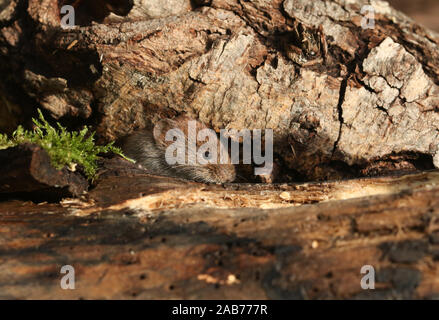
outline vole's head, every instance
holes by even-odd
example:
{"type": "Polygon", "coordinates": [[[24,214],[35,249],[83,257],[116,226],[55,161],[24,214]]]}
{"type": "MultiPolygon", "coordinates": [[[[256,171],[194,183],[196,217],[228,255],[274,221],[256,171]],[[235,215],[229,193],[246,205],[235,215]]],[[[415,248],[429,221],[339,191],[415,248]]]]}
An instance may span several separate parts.
{"type": "Polygon", "coordinates": [[[184,178],[207,183],[223,183],[235,181],[236,175],[235,167],[231,162],[227,148],[221,142],[214,130],[208,128],[200,122],[185,116],[180,116],[174,119],[164,119],[159,121],[154,127],[153,133],[154,139],[158,147],[164,151],[166,160],[170,167],[175,171],[176,175],[184,178]]]}

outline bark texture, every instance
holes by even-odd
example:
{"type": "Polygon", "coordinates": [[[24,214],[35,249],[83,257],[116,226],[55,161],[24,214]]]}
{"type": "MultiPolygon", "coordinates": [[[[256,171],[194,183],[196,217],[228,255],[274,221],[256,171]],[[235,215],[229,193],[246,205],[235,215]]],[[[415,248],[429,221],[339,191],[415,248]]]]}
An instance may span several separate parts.
{"type": "Polygon", "coordinates": [[[271,128],[275,130],[275,149],[284,174],[278,179],[283,181],[289,168],[306,180],[359,176],[372,171],[381,172],[395,167],[409,170],[439,167],[439,128],[438,101],[439,65],[438,35],[419,26],[407,17],[381,1],[370,1],[375,10],[375,29],[362,29],[361,9],[368,1],[323,0],[246,1],[234,0],[192,1],[186,0],[164,1],[80,1],[76,9],[78,27],[64,31],[60,26],[60,7],[69,1],[43,0],[15,1],[2,1],[0,19],[0,68],[4,76],[0,89],[10,114],[31,112],[37,104],[59,119],[73,119],[95,125],[102,140],[112,140],[145,125],[146,121],[187,113],[216,128],[271,128]],[[14,102],[26,106],[17,111],[14,102]],[[9,97],[9,93],[20,93],[15,98],[9,97]]]}
{"type": "MultiPolygon", "coordinates": [[[[32,116],[37,106],[71,127],[85,124],[94,125],[102,142],[115,139],[158,119],[186,113],[215,128],[274,129],[277,180],[338,178],[439,167],[439,60],[439,35],[423,28],[382,1],[344,0],[273,0],[192,0],[75,1],[77,27],[65,30],[60,27],[60,8],[74,1],[38,0],[0,0],[0,126],[10,131],[18,120],[32,116]],[[361,7],[372,3],[376,14],[375,29],[362,29],[361,7]]],[[[21,191],[0,202],[0,298],[79,298],[287,299],[370,298],[387,299],[439,297],[438,258],[439,173],[435,170],[413,175],[302,184],[246,184],[208,185],[149,175],[117,158],[103,161],[99,179],[86,195],[56,203],[31,203],[21,191]],[[77,290],[61,290],[61,266],[70,265],[75,268],[77,290]],[[361,289],[361,267],[371,265],[376,273],[376,290],[361,289]]],[[[21,153],[3,176],[20,188],[21,177],[34,178],[37,173],[27,169],[48,163],[43,152],[33,149],[21,153]]],[[[32,191],[59,183],[47,178],[44,186],[37,184],[32,191]]],[[[47,172],[57,176],[63,175],[49,166],[47,172]]]]}
{"type": "Polygon", "coordinates": [[[76,174],[66,168],[62,170],[56,170],[51,164],[49,156],[43,149],[36,145],[28,144],[24,144],[19,146],[0,151],[0,163],[2,164],[0,168],[0,194],[4,197],[13,194],[28,194],[29,197],[34,192],[33,198],[42,200],[73,196],[80,196],[88,190],[88,181],[80,174],[76,174]]]}
{"type": "Polygon", "coordinates": [[[20,298],[51,299],[345,299],[416,299],[439,298],[438,265],[439,172],[434,172],[400,177],[356,180],[341,182],[298,185],[244,185],[208,186],[131,172],[123,174],[117,164],[111,164],[95,189],[82,199],[66,199],[59,204],[34,204],[18,200],[0,203],[0,297],[4,299],[20,298]],[[75,290],[62,290],[60,268],[68,264],[75,268],[75,290]],[[375,290],[361,289],[361,268],[367,264],[375,269],[375,290]]]}

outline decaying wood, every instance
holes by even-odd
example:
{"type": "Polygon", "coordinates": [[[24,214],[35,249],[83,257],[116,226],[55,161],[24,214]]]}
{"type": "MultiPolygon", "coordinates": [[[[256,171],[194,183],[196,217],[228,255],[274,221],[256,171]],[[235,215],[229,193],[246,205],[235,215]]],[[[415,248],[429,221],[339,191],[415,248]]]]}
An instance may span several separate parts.
{"type": "MultiPolygon", "coordinates": [[[[309,1],[301,0],[251,1],[229,0],[199,1],[182,0],[164,1],[134,1],[131,9],[127,2],[100,0],[102,12],[93,7],[90,1],[82,1],[76,12],[78,26],[64,31],[60,26],[60,7],[70,1],[44,0],[2,1],[0,20],[0,71],[8,75],[0,86],[9,110],[14,110],[14,102],[29,106],[26,110],[33,110],[36,104],[48,111],[56,118],[79,119],[95,124],[101,140],[112,140],[152,121],[182,113],[189,113],[215,128],[271,128],[275,130],[275,150],[285,172],[289,168],[306,180],[361,176],[372,165],[378,173],[392,168],[395,164],[409,170],[439,167],[439,133],[438,128],[439,38],[437,34],[423,28],[382,1],[357,0],[309,1]],[[375,9],[375,29],[363,29],[361,8],[370,3],[375,9]]],[[[285,180],[285,174],[277,180],[285,180]]]]}
{"type": "Polygon", "coordinates": [[[59,204],[34,204],[18,200],[0,203],[0,298],[113,299],[167,299],[171,298],[190,299],[296,299],[363,298],[386,299],[411,298],[437,298],[439,293],[438,264],[439,171],[408,176],[301,185],[243,186],[232,192],[233,186],[207,186],[195,183],[185,186],[184,182],[139,174],[103,177],[96,190],[90,192],[87,199],[67,199],[59,204]],[[70,265],[75,268],[76,290],[63,290],[60,286],[62,265],[70,265]],[[360,271],[364,265],[373,266],[376,277],[375,290],[363,290],[360,285],[363,275],[360,271]],[[275,209],[265,209],[260,205],[267,198],[273,199],[268,203],[279,204],[275,209]],[[314,198],[315,203],[298,205],[302,197],[314,198]],[[113,199],[105,194],[111,187],[121,198],[113,199]],[[185,197],[179,198],[177,193],[187,187],[185,197]],[[246,202],[241,201],[244,191],[250,195],[246,202]]]}
{"type": "MultiPolygon", "coordinates": [[[[87,123],[96,127],[100,141],[113,140],[158,119],[186,113],[215,128],[274,129],[277,181],[332,179],[439,167],[439,37],[381,1],[351,0],[314,1],[298,0],[251,1],[231,0],[133,0],[132,8],[126,2],[109,0],[75,1],[78,26],[65,30],[60,27],[60,6],[74,2],[61,0],[0,0],[0,127],[10,131],[20,119],[29,118],[37,107],[70,126],[87,123]],[[372,3],[376,13],[375,29],[362,30],[361,7],[372,3]]],[[[86,195],[52,204],[27,202],[23,193],[57,185],[72,189],[74,185],[49,168],[47,154],[30,146],[0,152],[0,164],[0,190],[15,183],[15,200],[0,201],[0,298],[124,298],[274,299],[381,298],[439,298],[438,265],[439,172],[433,170],[412,175],[301,184],[245,184],[209,185],[149,175],[118,159],[104,160],[97,182],[86,195]],[[76,290],[62,290],[60,270],[65,264],[75,267],[76,290]],[[361,267],[371,265],[376,271],[376,289],[361,289],[361,267]],[[15,153],[18,162],[4,162],[15,153]]]]}
{"type": "Polygon", "coordinates": [[[89,184],[86,178],[67,169],[59,170],[55,169],[52,165],[48,154],[39,146],[31,144],[24,144],[16,147],[0,150],[0,195],[4,198],[7,196],[22,194],[43,201],[49,199],[53,200],[62,197],[80,196],[85,193],[88,189],[89,184]]]}

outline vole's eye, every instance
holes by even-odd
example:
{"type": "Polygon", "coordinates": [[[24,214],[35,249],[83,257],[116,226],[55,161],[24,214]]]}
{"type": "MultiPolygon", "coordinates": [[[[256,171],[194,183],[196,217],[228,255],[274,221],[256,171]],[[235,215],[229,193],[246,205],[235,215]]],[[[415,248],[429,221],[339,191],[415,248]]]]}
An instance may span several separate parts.
{"type": "Polygon", "coordinates": [[[207,150],[204,154],[204,158],[208,160],[210,159],[211,153],[208,151],[207,150]]]}

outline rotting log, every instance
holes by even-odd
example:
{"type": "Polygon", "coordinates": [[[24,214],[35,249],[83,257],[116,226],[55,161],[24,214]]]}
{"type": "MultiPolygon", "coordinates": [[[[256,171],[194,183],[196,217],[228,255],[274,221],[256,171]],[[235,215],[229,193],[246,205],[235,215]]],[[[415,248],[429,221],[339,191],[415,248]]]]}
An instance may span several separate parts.
{"type": "Polygon", "coordinates": [[[86,123],[95,126],[101,141],[113,140],[158,119],[186,113],[215,128],[256,129],[273,128],[275,135],[274,149],[281,169],[277,182],[304,180],[349,178],[394,170],[426,170],[439,167],[438,134],[439,112],[439,38],[437,34],[420,26],[382,1],[350,0],[298,0],[252,1],[230,0],[196,1],[187,0],[75,1],[77,27],[65,30],[61,29],[61,6],[74,3],[68,0],[2,0],[0,7],[0,73],[1,108],[26,115],[38,106],[71,126],[86,123]],[[363,30],[361,9],[370,3],[375,7],[375,28],[363,30]]]}
{"type": "Polygon", "coordinates": [[[361,299],[439,298],[438,263],[439,172],[428,172],[416,175],[301,185],[247,185],[209,186],[140,174],[125,176],[107,176],[83,199],[66,199],[59,204],[36,204],[16,200],[0,203],[0,298],[71,299],[307,299],[361,299]],[[76,290],[62,290],[60,269],[64,264],[75,267],[76,290]],[[360,284],[363,276],[360,272],[364,265],[374,266],[376,278],[375,290],[363,290],[360,284]],[[313,196],[313,204],[298,204],[293,200],[313,196]],[[268,196],[279,206],[273,209],[263,208],[268,196]],[[138,189],[147,191],[138,195],[138,189]],[[246,199],[245,194],[254,194],[246,199]]]}
{"type": "MultiPolygon", "coordinates": [[[[274,128],[278,181],[340,178],[439,167],[438,134],[439,35],[423,28],[380,1],[371,1],[376,10],[376,28],[368,30],[361,29],[361,8],[370,1],[305,1],[175,0],[167,2],[134,0],[132,8],[108,5],[114,1],[100,0],[102,12],[90,1],[79,1],[77,27],[66,31],[60,28],[60,7],[73,1],[37,0],[0,0],[0,112],[29,118],[37,106],[69,126],[93,124],[101,141],[108,141],[144,126],[146,122],[186,112],[215,128],[274,128]]],[[[234,184],[214,186],[148,175],[117,161],[105,164],[96,185],[84,196],[55,203],[34,203],[21,200],[23,193],[13,195],[18,199],[0,202],[0,298],[120,298],[247,299],[438,298],[438,171],[413,175],[304,184],[234,184]],[[76,290],[61,290],[61,266],[72,265],[76,272],[76,290]],[[376,268],[376,290],[363,290],[360,284],[364,264],[376,268]]],[[[11,120],[0,119],[0,124],[10,132],[18,117],[11,120]]]]}
{"type": "Polygon", "coordinates": [[[46,151],[37,145],[29,144],[23,144],[18,146],[9,148],[4,150],[0,150],[0,196],[3,198],[13,195],[26,195],[41,202],[48,199],[60,199],[63,197],[78,197],[84,194],[88,189],[89,184],[86,178],[80,174],[77,174],[65,168],[58,170],[54,168],[51,164],[50,158],[46,151]]]}

